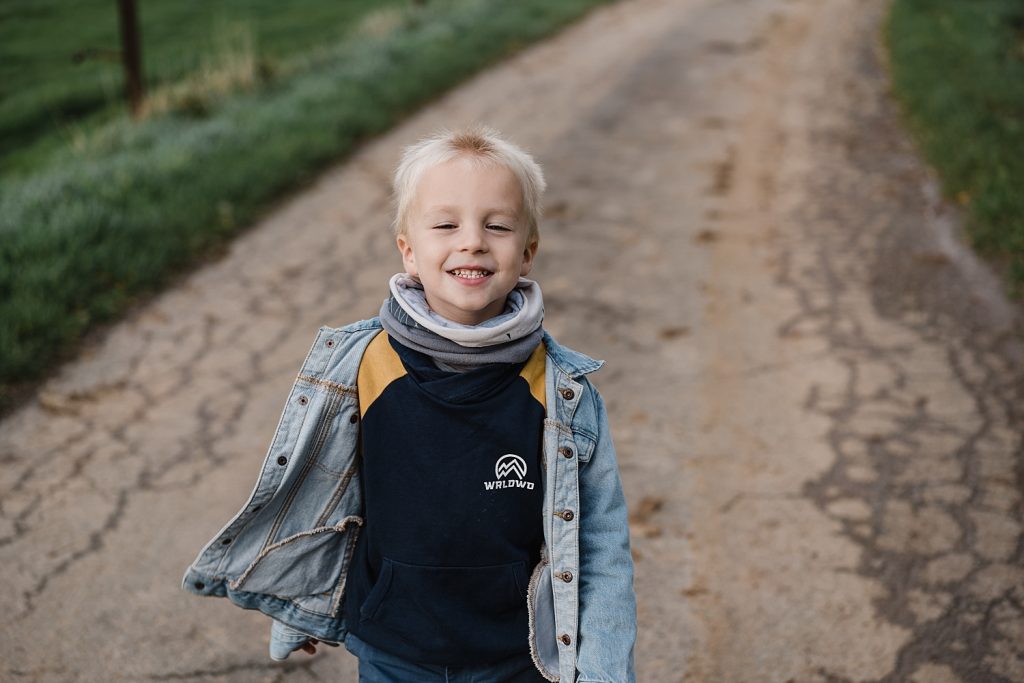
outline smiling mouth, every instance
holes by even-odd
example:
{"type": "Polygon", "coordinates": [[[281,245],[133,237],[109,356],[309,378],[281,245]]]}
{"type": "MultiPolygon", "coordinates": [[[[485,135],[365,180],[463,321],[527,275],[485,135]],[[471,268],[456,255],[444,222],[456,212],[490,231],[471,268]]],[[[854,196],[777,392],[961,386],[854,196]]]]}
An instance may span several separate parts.
{"type": "Polygon", "coordinates": [[[467,279],[480,279],[493,274],[492,271],[476,269],[454,269],[447,272],[457,277],[467,279]]]}

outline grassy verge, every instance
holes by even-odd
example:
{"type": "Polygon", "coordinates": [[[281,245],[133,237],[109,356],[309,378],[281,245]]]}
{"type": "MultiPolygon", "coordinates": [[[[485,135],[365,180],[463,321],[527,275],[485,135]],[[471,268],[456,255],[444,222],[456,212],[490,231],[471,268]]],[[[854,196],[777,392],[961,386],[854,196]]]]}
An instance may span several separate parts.
{"type": "MultiPolygon", "coordinates": [[[[24,173],[43,163],[47,154],[92,121],[107,121],[122,113],[122,71],[116,54],[119,44],[116,3],[107,0],[4,0],[0,5],[0,174],[24,173]],[[88,55],[83,61],[73,59],[80,52],[88,55]]],[[[259,66],[272,68],[315,45],[336,43],[346,37],[369,12],[408,5],[409,0],[345,0],[337,3],[320,0],[220,0],[213,6],[175,0],[148,0],[137,3],[146,79],[151,90],[206,70],[228,50],[237,55],[239,33],[245,38],[248,56],[259,62],[259,66]]]]}
{"type": "Polygon", "coordinates": [[[895,90],[911,127],[925,155],[941,176],[945,194],[966,208],[968,235],[977,250],[1006,272],[1011,296],[1024,297],[1024,5],[1018,0],[895,0],[886,29],[895,90]]]}
{"type": "Polygon", "coordinates": [[[386,129],[418,106],[484,66],[561,27],[604,0],[433,0],[382,34],[345,42],[334,51],[320,51],[302,70],[249,91],[201,103],[188,111],[155,117],[137,125],[123,120],[101,127],[79,145],[58,150],[47,168],[22,178],[4,182],[0,194],[0,409],[55,363],[70,356],[83,333],[96,324],[113,319],[137,297],[157,290],[175,272],[202,258],[249,223],[268,202],[351,149],[356,142],[386,129]]]}

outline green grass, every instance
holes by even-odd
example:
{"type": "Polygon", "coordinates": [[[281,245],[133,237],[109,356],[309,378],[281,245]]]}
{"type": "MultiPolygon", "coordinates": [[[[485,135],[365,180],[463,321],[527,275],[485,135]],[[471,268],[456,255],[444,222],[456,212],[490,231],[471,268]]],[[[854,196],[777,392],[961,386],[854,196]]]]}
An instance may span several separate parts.
{"type": "Polygon", "coordinates": [[[928,160],[940,174],[945,195],[966,208],[968,234],[976,249],[1006,271],[1011,295],[1020,298],[1024,293],[1024,4],[1019,0],[895,0],[885,33],[891,55],[894,86],[912,130],[928,160]]]}
{"type": "MultiPolygon", "coordinates": [[[[116,5],[113,0],[0,0],[0,174],[24,173],[39,165],[83,123],[104,121],[123,113],[121,66],[109,52],[120,49],[116,5]],[[85,49],[107,50],[108,54],[74,64],[71,55],[85,49]]],[[[146,0],[137,2],[145,76],[150,87],[174,81],[196,70],[221,50],[225,33],[242,32],[251,37],[252,45],[262,63],[273,66],[309,49],[313,45],[338,43],[370,10],[407,5],[409,0],[219,0],[216,4],[194,0],[146,0]]]]}
{"type": "Polygon", "coordinates": [[[381,132],[425,102],[476,71],[568,23],[603,0],[432,0],[425,9],[408,10],[390,33],[357,36],[308,55],[283,78],[273,78],[257,87],[207,99],[185,109],[134,123],[124,117],[91,129],[75,144],[53,149],[46,166],[22,177],[5,179],[0,189],[0,411],[26,386],[73,352],[82,335],[97,324],[113,319],[137,298],[158,290],[172,275],[214,251],[253,220],[268,203],[349,151],[356,142],[381,132]]]}

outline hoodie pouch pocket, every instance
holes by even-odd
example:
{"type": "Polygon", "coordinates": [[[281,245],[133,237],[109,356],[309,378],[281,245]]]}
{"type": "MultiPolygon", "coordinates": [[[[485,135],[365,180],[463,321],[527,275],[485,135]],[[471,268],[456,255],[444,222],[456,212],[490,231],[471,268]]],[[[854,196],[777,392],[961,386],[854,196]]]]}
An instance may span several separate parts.
{"type": "Polygon", "coordinates": [[[471,653],[482,659],[502,655],[512,646],[516,646],[527,629],[527,579],[525,562],[473,567],[444,567],[413,565],[384,558],[379,577],[360,609],[361,622],[373,631],[404,643],[407,650],[425,662],[445,662],[471,653]]]}

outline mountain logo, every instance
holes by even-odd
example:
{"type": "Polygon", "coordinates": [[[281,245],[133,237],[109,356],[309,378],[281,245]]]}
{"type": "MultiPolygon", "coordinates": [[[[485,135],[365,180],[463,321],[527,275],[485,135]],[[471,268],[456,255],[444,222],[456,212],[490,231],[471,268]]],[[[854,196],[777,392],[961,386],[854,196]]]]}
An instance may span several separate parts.
{"type": "Polygon", "coordinates": [[[515,474],[518,479],[522,479],[526,476],[527,466],[523,458],[514,454],[506,454],[499,458],[495,466],[495,475],[497,479],[504,479],[510,474],[515,474]]]}
{"type": "Polygon", "coordinates": [[[521,457],[514,454],[505,454],[498,458],[495,467],[496,480],[483,482],[485,490],[491,490],[517,488],[529,490],[533,490],[535,486],[534,482],[524,480],[527,470],[526,461],[521,457]]]}

